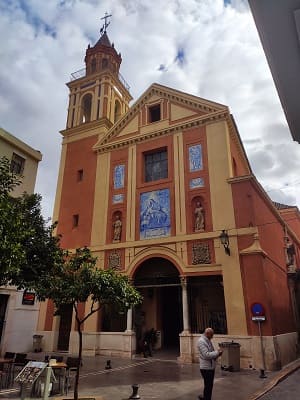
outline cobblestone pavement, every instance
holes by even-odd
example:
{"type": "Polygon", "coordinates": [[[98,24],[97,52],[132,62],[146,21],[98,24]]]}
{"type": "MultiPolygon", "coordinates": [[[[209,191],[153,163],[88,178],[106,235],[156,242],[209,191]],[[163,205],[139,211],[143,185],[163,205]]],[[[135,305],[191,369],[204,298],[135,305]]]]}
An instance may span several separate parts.
{"type": "MultiPolygon", "coordinates": [[[[153,358],[141,358],[129,359],[99,356],[93,357],[84,357],[80,375],[79,394],[83,396],[101,396],[102,400],[127,400],[132,394],[132,384],[139,384],[138,394],[142,400],[153,400],[157,399],[168,400],[196,400],[203,389],[203,381],[200,376],[198,364],[181,364],[176,362],[176,358],[167,359],[156,353],[153,358]],[[112,370],[105,370],[107,359],[111,360],[112,370]]],[[[271,389],[277,382],[278,372],[267,372],[267,379],[261,379],[259,370],[242,370],[238,372],[221,371],[220,366],[216,370],[216,375],[213,394],[213,400],[254,400],[259,399],[268,400],[279,399],[279,397],[260,397],[268,385],[271,389]]],[[[0,399],[20,399],[20,388],[16,386],[9,391],[0,392],[0,399]]],[[[292,397],[285,396],[285,400],[298,399],[294,391],[292,397]]],[[[285,381],[273,390],[280,388],[284,385],[289,389],[289,385],[285,385],[285,381]]],[[[296,382],[300,375],[295,375],[295,391],[296,389],[296,382]]],[[[68,398],[72,397],[73,392],[69,391],[68,398]]],[[[280,376],[284,377],[286,373],[282,372],[280,376]]],[[[51,396],[50,400],[56,398],[51,396]]],[[[288,379],[294,377],[291,375],[288,379]]]]}

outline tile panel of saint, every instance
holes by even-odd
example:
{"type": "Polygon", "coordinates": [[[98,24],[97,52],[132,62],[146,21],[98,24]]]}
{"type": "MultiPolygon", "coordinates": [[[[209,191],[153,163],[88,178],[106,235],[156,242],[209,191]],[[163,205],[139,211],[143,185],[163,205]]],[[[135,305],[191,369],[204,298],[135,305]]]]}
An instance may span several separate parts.
{"type": "Polygon", "coordinates": [[[202,170],[203,169],[202,152],[202,148],[201,144],[197,144],[199,145],[194,145],[189,147],[189,164],[190,172],[202,170]]]}
{"type": "Polygon", "coordinates": [[[140,239],[149,239],[170,236],[171,227],[170,222],[170,193],[169,189],[164,189],[143,193],[140,196],[140,239]]]}
{"type": "Polygon", "coordinates": [[[125,169],[125,165],[121,165],[123,164],[115,166],[114,171],[114,189],[119,189],[124,187],[124,181],[125,169]]]}

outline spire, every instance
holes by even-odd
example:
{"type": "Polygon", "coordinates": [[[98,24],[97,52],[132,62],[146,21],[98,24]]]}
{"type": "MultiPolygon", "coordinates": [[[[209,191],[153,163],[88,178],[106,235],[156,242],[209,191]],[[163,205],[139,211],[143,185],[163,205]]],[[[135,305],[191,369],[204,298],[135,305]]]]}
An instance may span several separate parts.
{"type": "Polygon", "coordinates": [[[110,70],[114,74],[119,74],[120,65],[122,61],[121,54],[116,51],[114,44],[110,42],[107,33],[107,28],[110,24],[107,19],[112,16],[106,12],[104,18],[103,16],[104,23],[100,30],[100,37],[96,44],[92,47],[88,46],[86,53],[85,59],[87,75],[99,72],[105,70],[110,70]]]}
{"type": "Polygon", "coordinates": [[[106,32],[104,32],[96,44],[95,47],[99,45],[102,45],[108,47],[112,47],[112,46],[106,32]]]}
{"type": "Polygon", "coordinates": [[[105,16],[100,19],[105,21],[104,22],[104,23],[100,30],[100,38],[96,44],[96,45],[94,46],[101,45],[108,47],[113,47],[110,42],[106,32],[107,32],[107,28],[110,24],[110,20],[108,23],[108,18],[112,16],[112,15],[105,12],[105,16]]]}

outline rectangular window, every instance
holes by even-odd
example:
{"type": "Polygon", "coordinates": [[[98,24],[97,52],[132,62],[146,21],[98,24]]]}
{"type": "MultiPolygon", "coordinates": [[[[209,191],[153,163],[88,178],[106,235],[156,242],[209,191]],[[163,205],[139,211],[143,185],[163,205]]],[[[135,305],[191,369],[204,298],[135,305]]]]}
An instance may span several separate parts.
{"type": "Polygon", "coordinates": [[[79,223],[79,215],[77,214],[75,215],[73,215],[73,228],[78,227],[79,223]]]}
{"type": "Polygon", "coordinates": [[[13,153],[10,167],[10,171],[15,174],[22,174],[24,170],[25,163],[25,159],[15,153],[13,153]]]}
{"type": "Polygon", "coordinates": [[[158,105],[156,105],[149,107],[149,123],[154,123],[152,122],[160,121],[161,119],[161,108],[159,103],[158,105]]]}
{"type": "Polygon", "coordinates": [[[83,169],[81,169],[77,171],[77,181],[82,181],[83,179],[83,169]]]}
{"type": "Polygon", "coordinates": [[[158,180],[168,178],[168,163],[167,148],[158,151],[144,154],[145,177],[145,182],[149,182],[158,180]]]}

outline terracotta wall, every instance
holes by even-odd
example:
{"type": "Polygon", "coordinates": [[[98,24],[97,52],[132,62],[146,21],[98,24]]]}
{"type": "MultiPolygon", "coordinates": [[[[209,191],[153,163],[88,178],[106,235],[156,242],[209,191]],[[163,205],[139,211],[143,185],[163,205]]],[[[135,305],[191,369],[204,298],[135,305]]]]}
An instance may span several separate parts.
{"type": "Polygon", "coordinates": [[[96,153],[91,149],[97,140],[97,136],[93,136],[88,138],[69,143],[67,146],[67,150],[60,205],[60,210],[58,220],[58,226],[57,233],[62,235],[61,243],[63,248],[75,248],[89,245],[90,241],[93,207],[94,209],[94,192],[96,172],[96,153]],[[79,215],[79,223],[78,227],[73,227],[73,215],[79,215]],[[83,177],[82,181],[78,181],[78,171],[83,169],[83,177]]]}
{"type": "Polygon", "coordinates": [[[284,267],[285,262],[284,239],[284,228],[280,223],[276,212],[272,206],[263,198],[261,194],[251,181],[248,180],[232,184],[233,199],[234,205],[236,225],[239,228],[254,226],[258,228],[260,244],[264,250],[274,262],[284,267]]]}
{"type": "MultiPolygon", "coordinates": [[[[257,226],[259,238],[259,242],[266,255],[258,254],[240,255],[243,284],[245,296],[247,314],[247,321],[249,334],[257,334],[257,327],[251,320],[251,304],[255,302],[260,302],[265,306],[267,320],[264,324],[265,334],[272,335],[288,332],[294,330],[293,318],[289,290],[287,282],[287,274],[284,244],[284,230],[270,204],[269,205],[250,181],[244,181],[232,185],[233,197],[236,221],[238,228],[249,226],[257,226]]],[[[238,246],[240,251],[249,247],[253,242],[253,237],[248,236],[238,238],[238,246]]]]}
{"type": "Polygon", "coordinates": [[[296,206],[295,208],[285,209],[279,212],[282,217],[288,224],[296,235],[300,238],[300,217],[299,210],[298,212],[296,206]]]}

